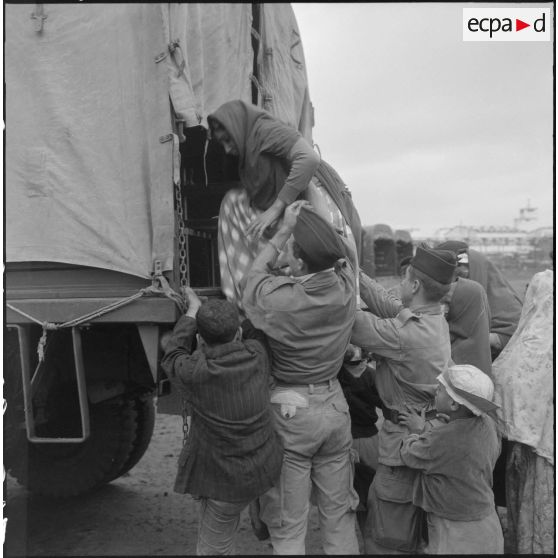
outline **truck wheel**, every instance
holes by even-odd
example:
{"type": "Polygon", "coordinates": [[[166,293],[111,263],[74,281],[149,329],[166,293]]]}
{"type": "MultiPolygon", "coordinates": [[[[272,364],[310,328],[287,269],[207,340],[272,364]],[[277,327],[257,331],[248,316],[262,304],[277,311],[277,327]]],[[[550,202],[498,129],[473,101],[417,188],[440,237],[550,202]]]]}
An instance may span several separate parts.
{"type": "Polygon", "coordinates": [[[153,395],[144,395],[133,400],[134,409],[136,413],[136,433],[132,449],[125,461],[118,470],[111,471],[107,478],[106,482],[109,482],[123,475],[133,468],[138,463],[145,453],[151,440],[154,430],[156,413],[153,395]]]}
{"type": "Polygon", "coordinates": [[[34,493],[52,497],[67,497],[79,495],[107,482],[107,475],[112,471],[121,469],[131,455],[137,435],[137,414],[133,400],[121,398],[90,406],[90,436],[85,442],[78,444],[54,444],[30,443],[26,440],[24,432],[20,432],[18,436],[20,442],[11,456],[5,455],[6,470],[21,484],[34,493]]]}

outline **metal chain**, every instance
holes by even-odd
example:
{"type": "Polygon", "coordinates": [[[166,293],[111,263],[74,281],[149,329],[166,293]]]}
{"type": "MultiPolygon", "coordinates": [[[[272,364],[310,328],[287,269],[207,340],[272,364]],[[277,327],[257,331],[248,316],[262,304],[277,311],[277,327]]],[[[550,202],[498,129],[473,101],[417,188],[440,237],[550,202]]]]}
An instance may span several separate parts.
{"type": "MultiPolygon", "coordinates": [[[[184,217],[183,198],[182,200],[181,183],[175,184],[175,193],[176,207],[178,222],[178,257],[180,290],[182,295],[183,288],[188,287],[188,256],[187,233],[184,217]]],[[[185,445],[189,435],[189,427],[188,406],[185,398],[183,396],[182,403],[183,437],[183,445],[185,445]]]]}
{"type": "Polygon", "coordinates": [[[184,218],[184,211],[182,201],[182,193],[180,184],[175,184],[175,196],[178,219],[178,239],[179,281],[181,287],[188,287],[188,274],[187,233],[184,218]]]}

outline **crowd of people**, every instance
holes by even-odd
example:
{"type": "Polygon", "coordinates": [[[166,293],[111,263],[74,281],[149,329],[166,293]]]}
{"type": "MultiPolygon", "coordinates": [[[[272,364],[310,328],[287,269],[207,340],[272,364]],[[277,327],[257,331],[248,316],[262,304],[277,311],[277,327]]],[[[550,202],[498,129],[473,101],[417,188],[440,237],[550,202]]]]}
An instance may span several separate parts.
{"type": "Polygon", "coordinates": [[[310,506],[316,505],[324,554],[503,554],[505,541],[496,505],[506,505],[513,553],[554,553],[553,339],[553,271],[537,274],[529,285],[524,305],[496,267],[462,242],[417,247],[414,256],[401,263],[401,284],[390,292],[360,270],[360,220],[342,179],[296,131],[256,107],[235,100],[220,107],[208,120],[213,137],[238,158],[241,188],[227,192],[219,214],[219,253],[223,299],[202,302],[190,287],[183,292],[189,308],[177,323],[165,349],[162,367],[185,396],[191,415],[190,433],[179,459],[175,490],[196,497],[200,504],[198,555],[232,554],[241,514],[248,507],[257,537],[269,538],[275,554],[304,554],[310,506]],[[494,478],[505,479],[500,497],[494,478]],[[359,548],[358,528],[364,548],[359,548]]]}

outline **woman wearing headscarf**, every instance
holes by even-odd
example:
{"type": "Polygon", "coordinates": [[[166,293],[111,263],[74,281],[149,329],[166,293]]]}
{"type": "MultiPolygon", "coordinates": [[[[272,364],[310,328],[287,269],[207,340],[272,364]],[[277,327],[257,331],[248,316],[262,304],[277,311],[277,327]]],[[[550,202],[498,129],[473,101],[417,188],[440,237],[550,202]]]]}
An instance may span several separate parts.
{"type": "Polygon", "coordinates": [[[522,301],[514,289],[498,268],[484,254],[469,248],[467,243],[460,241],[447,241],[437,245],[438,249],[452,250],[458,256],[458,275],[472,280],[482,285],[487,295],[491,314],[490,333],[490,342],[493,360],[500,352],[506,345],[516,329],[521,311],[522,301]]]}
{"type": "Polygon", "coordinates": [[[554,439],[553,344],[554,340],[553,325],[554,299],[553,291],[554,275],[552,269],[536,274],[529,284],[517,329],[499,356],[493,363],[492,367],[495,386],[495,402],[500,405],[501,433],[509,441],[506,469],[506,493],[508,529],[511,536],[511,552],[525,554],[554,554],[555,513],[554,502],[554,439]]]}
{"type": "Polygon", "coordinates": [[[452,284],[450,291],[446,297],[442,300],[447,306],[446,318],[449,325],[452,361],[456,364],[466,364],[473,365],[491,377],[491,353],[489,340],[490,312],[486,293],[479,283],[463,277],[458,277],[452,284]]]}
{"type": "Polygon", "coordinates": [[[218,241],[221,282],[221,287],[226,297],[241,306],[240,282],[250,268],[254,259],[271,236],[283,213],[285,207],[301,197],[309,201],[321,215],[346,237],[355,254],[355,265],[360,252],[361,224],[348,190],[336,171],[318,156],[310,145],[296,129],[282,122],[264,110],[236,99],[224,104],[207,117],[212,137],[221,143],[228,154],[237,156],[241,188],[230,190],[222,200],[219,217],[218,241]]]}

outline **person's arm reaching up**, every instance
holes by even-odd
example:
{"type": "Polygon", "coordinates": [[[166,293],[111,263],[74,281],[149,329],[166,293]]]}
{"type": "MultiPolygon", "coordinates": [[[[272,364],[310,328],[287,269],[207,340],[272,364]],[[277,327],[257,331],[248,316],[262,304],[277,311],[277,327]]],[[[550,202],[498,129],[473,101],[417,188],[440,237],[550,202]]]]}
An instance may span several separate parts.
{"type": "Polygon", "coordinates": [[[262,214],[251,222],[247,229],[247,234],[253,234],[257,238],[261,237],[265,230],[276,221],[282,215],[285,208],[296,200],[300,193],[305,191],[320,162],[320,158],[307,141],[301,137],[295,143],[291,149],[287,160],[290,170],[284,185],[279,193],[277,198],[269,208],[262,214]]]}

